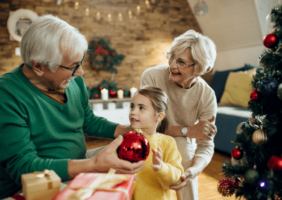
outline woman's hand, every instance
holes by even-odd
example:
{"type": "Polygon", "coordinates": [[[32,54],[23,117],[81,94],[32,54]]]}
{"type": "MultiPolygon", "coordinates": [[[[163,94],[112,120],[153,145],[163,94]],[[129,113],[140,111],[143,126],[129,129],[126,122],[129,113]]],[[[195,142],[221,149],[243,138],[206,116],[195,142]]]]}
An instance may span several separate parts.
{"type": "Polygon", "coordinates": [[[163,164],[162,157],[162,151],[160,147],[158,147],[158,150],[154,149],[152,149],[153,154],[152,158],[152,162],[153,164],[151,166],[154,170],[156,172],[160,170],[161,168],[162,162],[163,164]]]}
{"type": "Polygon", "coordinates": [[[203,139],[213,140],[212,139],[216,134],[217,130],[215,125],[211,123],[215,121],[215,117],[213,115],[212,118],[208,120],[200,120],[197,124],[188,127],[188,135],[186,135],[190,138],[203,139]]]}
{"type": "Polygon", "coordinates": [[[198,176],[200,172],[198,172],[200,171],[196,169],[198,168],[192,167],[191,167],[186,170],[185,171],[181,176],[182,182],[179,184],[175,186],[172,186],[169,188],[177,191],[189,184],[190,184],[191,180],[192,180],[197,176],[198,176]]]}

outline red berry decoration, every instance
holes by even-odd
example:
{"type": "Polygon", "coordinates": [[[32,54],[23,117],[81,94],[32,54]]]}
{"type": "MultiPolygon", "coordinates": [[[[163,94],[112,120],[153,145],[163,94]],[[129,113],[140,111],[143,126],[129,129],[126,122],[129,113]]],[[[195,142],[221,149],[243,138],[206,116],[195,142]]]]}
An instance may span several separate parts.
{"type": "Polygon", "coordinates": [[[231,154],[233,158],[237,159],[237,160],[242,158],[243,156],[243,152],[240,150],[236,148],[232,150],[231,154]]]}
{"type": "Polygon", "coordinates": [[[119,158],[125,160],[129,161],[132,163],[137,162],[142,160],[146,160],[149,154],[150,148],[149,142],[147,138],[143,135],[134,131],[130,131],[123,135],[123,141],[119,147],[118,146],[117,153],[119,158]]]}
{"type": "Polygon", "coordinates": [[[97,98],[100,96],[97,94],[95,94],[94,97],[97,98]]]}
{"type": "Polygon", "coordinates": [[[253,91],[250,95],[251,100],[255,101],[258,100],[258,95],[257,91],[253,91]]]}
{"type": "Polygon", "coordinates": [[[236,189],[238,185],[238,183],[234,183],[231,179],[223,179],[219,181],[218,186],[218,192],[224,196],[232,196],[235,192],[236,189]]]}
{"type": "Polygon", "coordinates": [[[265,36],[263,40],[263,43],[265,47],[270,48],[275,47],[278,43],[278,39],[276,35],[274,34],[269,34],[265,36]]]}
{"type": "Polygon", "coordinates": [[[281,171],[282,169],[282,158],[279,157],[274,155],[275,156],[271,156],[267,164],[269,166],[267,167],[275,171],[281,171]]]}
{"type": "Polygon", "coordinates": [[[110,90],[109,94],[111,97],[115,97],[117,94],[117,92],[112,90],[110,90]]]}
{"type": "Polygon", "coordinates": [[[100,90],[104,89],[102,88],[104,87],[99,87],[100,90]]]}

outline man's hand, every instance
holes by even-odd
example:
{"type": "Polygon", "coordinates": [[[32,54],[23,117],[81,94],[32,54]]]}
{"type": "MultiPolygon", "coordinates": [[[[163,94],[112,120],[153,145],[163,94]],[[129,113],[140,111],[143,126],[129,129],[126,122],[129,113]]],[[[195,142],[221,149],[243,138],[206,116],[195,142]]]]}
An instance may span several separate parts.
{"type": "Polygon", "coordinates": [[[118,136],[114,141],[110,143],[107,147],[100,152],[94,157],[92,158],[93,162],[93,171],[100,172],[108,172],[110,168],[116,169],[118,174],[119,173],[128,174],[133,174],[138,172],[145,166],[145,162],[144,161],[140,161],[136,163],[131,163],[128,161],[122,160],[118,158],[116,154],[115,155],[116,150],[122,142],[123,141],[123,137],[122,136],[118,136]]]}
{"type": "Polygon", "coordinates": [[[199,169],[198,171],[195,167],[191,167],[186,170],[185,171],[181,176],[182,182],[179,184],[175,186],[171,186],[170,189],[178,191],[179,190],[183,187],[184,187],[189,184],[190,184],[191,180],[193,180],[197,175],[198,177],[199,171],[198,173],[199,169]]]}
{"type": "Polygon", "coordinates": [[[152,149],[153,154],[152,158],[152,162],[153,164],[151,166],[154,170],[156,172],[160,170],[163,162],[162,159],[162,151],[160,147],[158,147],[158,150],[154,149],[152,149]]]}
{"type": "Polygon", "coordinates": [[[211,123],[215,121],[215,117],[213,115],[212,118],[208,120],[200,120],[197,124],[188,127],[188,137],[190,138],[203,139],[212,140],[212,139],[216,134],[217,130],[215,125],[211,123]]]}

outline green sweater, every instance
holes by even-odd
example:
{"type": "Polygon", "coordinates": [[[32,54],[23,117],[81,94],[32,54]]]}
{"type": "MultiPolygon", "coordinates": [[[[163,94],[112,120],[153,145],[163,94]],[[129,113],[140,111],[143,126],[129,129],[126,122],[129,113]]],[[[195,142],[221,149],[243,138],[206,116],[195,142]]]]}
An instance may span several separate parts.
{"type": "Polygon", "coordinates": [[[21,71],[23,64],[10,72],[0,76],[0,198],[4,198],[12,195],[16,192],[21,189],[21,174],[29,173],[46,169],[52,169],[61,177],[62,181],[69,180],[68,169],[68,163],[69,159],[85,159],[86,147],[83,133],[92,136],[107,138],[114,138],[114,132],[117,124],[110,122],[103,118],[95,116],[89,105],[87,91],[83,79],[78,77],[71,81],[68,88],[65,90],[68,101],[64,104],[60,104],[51,99],[35,87],[25,76],[21,71]]]}

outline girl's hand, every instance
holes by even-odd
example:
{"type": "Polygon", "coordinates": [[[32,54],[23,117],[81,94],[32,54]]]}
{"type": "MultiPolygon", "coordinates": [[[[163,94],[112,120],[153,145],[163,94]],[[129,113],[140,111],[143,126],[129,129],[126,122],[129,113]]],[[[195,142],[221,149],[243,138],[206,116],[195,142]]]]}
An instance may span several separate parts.
{"type": "Polygon", "coordinates": [[[153,164],[151,166],[154,170],[156,172],[160,170],[161,168],[162,162],[163,164],[162,157],[162,151],[160,147],[158,147],[158,150],[154,149],[152,149],[153,154],[152,158],[152,162],[153,164]]]}

